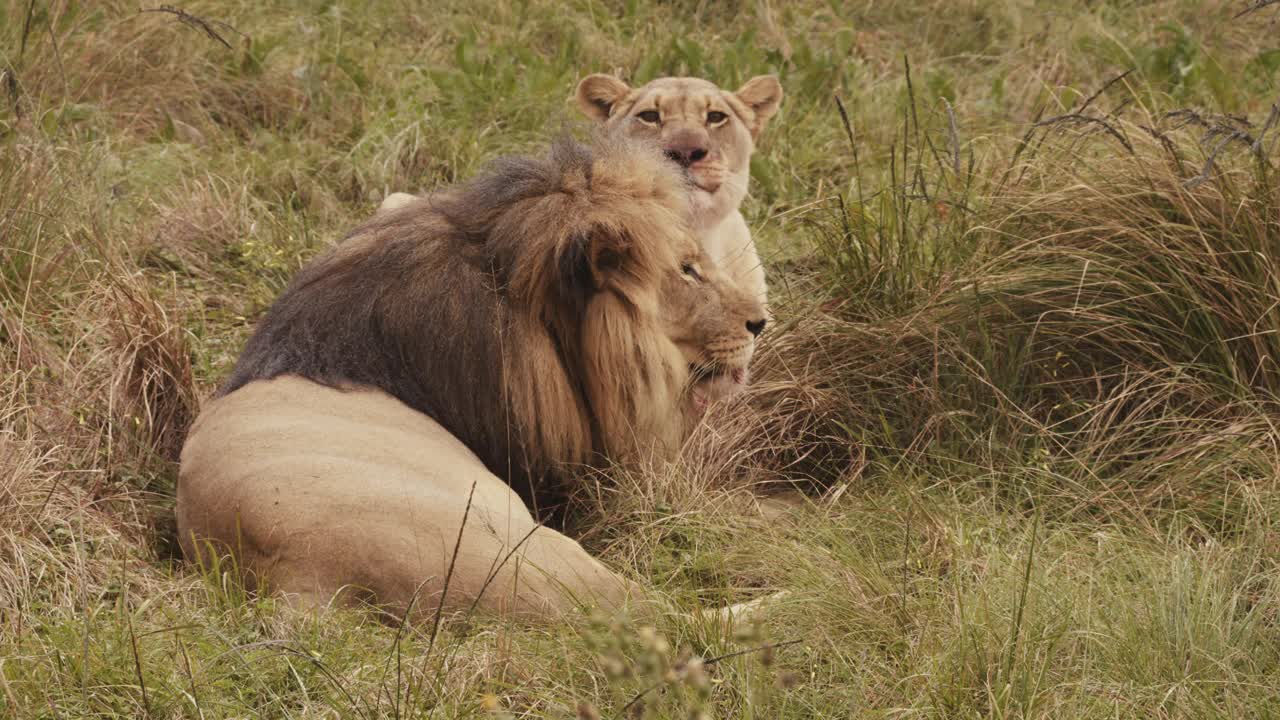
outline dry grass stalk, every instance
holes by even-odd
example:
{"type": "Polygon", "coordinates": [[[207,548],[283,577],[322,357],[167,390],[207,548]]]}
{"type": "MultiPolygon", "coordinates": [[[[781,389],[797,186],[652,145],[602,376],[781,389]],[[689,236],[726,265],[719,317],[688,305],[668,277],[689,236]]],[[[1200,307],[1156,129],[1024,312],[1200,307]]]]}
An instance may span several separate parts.
{"type": "Polygon", "coordinates": [[[216,30],[220,29],[231,31],[244,37],[244,34],[225,22],[207,20],[192,14],[184,10],[171,5],[163,4],[156,8],[143,9],[138,12],[166,13],[174,15],[180,23],[201,31],[205,36],[218,42],[228,49],[232,49],[232,45],[216,30]]]}

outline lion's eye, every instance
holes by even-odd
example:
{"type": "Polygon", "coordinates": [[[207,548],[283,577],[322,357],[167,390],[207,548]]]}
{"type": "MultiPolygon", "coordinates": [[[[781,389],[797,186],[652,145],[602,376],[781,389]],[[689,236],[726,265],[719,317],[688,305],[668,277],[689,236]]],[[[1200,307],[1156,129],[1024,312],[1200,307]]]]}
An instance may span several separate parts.
{"type": "Polygon", "coordinates": [[[729,117],[725,113],[718,111],[711,111],[707,113],[707,122],[714,125],[724,122],[729,117]]]}
{"type": "Polygon", "coordinates": [[[637,114],[637,117],[643,122],[651,124],[657,123],[660,119],[660,114],[655,110],[647,110],[637,114]]]}
{"type": "Polygon", "coordinates": [[[694,265],[690,263],[684,263],[681,267],[682,272],[686,275],[698,281],[702,281],[702,277],[694,265]]]}

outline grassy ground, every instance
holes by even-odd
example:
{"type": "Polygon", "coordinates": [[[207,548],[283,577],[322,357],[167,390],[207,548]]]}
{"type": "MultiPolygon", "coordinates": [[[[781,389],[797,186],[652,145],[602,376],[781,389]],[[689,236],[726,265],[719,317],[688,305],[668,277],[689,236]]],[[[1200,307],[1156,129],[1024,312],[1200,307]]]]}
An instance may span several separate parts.
{"type": "Polygon", "coordinates": [[[652,717],[1280,717],[1280,405],[1280,129],[1267,122],[1280,93],[1280,8],[1244,2],[707,2],[653,0],[454,2],[190,2],[183,17],[113,0],[0,0],[0,712],[17,717],[591,717],[643,712],[652,717]],[[632,621],[600,618],[545,628],[458,617],[434,627],[391,628],[356,610],[303,618],[238,589],[228,568],[192,569],[173,556],[174,461],[187,423],[233,361],[257,316],[295,270],[394,190],[419,190],[466,177],[498,153],[534,148],[575,114],[568,99],[576,79],[590,71],[616,71],[635,79],[689,72],[732,86],[759,72],[778,72],[788,95],[757,153],[747,214],[765,252],[780,326],[768,334],[750,397],[716,412],[675,469],[588,481],[583,540],[615,566],[691,609],[787,588],[792,594],[755,626],[732,629],[641,610],[632,621]],[[754,496],[798,488],[806,500],[763,514],[754,496]],[[785,645],[697,664],[768,643],[785,645]]]}

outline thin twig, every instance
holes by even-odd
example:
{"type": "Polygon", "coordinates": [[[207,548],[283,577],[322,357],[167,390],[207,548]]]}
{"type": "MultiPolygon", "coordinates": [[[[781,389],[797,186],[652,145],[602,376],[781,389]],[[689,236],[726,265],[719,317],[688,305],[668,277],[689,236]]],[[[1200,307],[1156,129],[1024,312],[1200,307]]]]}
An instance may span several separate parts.
{"type": "MultiPolygon", "coordinates": [[[[487,589],[501,570],[511,558],[541,526],[536,524],[532,529],[521,538],[500,561],[496,558],[487,577],[463,617],[468,620],[472,617],[477,608],[479,603],[487,589]]],[[[448,667],[462,643],[455,643],[451,649],[450,653],[442,659],[442,666],[448,667]]],[[[412,682],[406,689],[405,705],[407,709],[410,700],[409,693],[413,690],[412,682]]],[[[397,656],[397,703],[398,701],[400,660],[397,656]]],[[[399,716],[399,712],[397,707],[397,719],[399,716]]]]}
{"type": "Polygon", "coordinates": [[[23,59],[32,22],[35,0],[31,0],[29,4],[24,22],[20,46],[19,60],[23,59]]]}
{"type": "Polygon", "coordinates": [[[906,521],[904,527],[904,544],[902,574],[902,586],[899,598],[900,619],[904,631],[908,629],[909,621],[909,615],[907,609],[907,597],[910,566],[911,536],[913,513],[913,505],[908,503],[906,521]]]}
{"type": "MultiPolygon", "coordinates": [[[[1042,120],[1046,107],[1042,105],[1036,113],[1036,118],[1023,136],[1015,150],[1012,161],[1001,180],[1001,187],[1023,153],[1030,144],[1037,129],[1062,122],[1089,123],[1097,124],[1118,140],[1130,153],[1135,152],[1125,136],[1108,123],[1105,119],[1083,114],[1106,90],[1132,73],[1134,69],[1129,69],[1111,79],[1086,98],[1078,111],[1042,120]]],[[[1042,134],[1030,151],[1033,156],[1048,136],[1047,132],[1042,134]]],[[[1110,116],[1117,114],[1127,103],[1127,101],[1113,110],[1110,116]]],[[[1019,173],[1020,180],[1023,173],[1019,173]]]]}
{"type": "Polygon", "coordinates": [[[261,648],[277,649],[282,652],[291,654],[310,661],[345,698],[351,708],[363,718],[369,718],[366,708],[356,703],[355,699],[337,677],[324,663],[319,660],[318,655],[294,646],[294,642],[287,640],[264,640],[231,646],[226,650],[214,657],[210,664],[214,664],[222,657],[230,654],[238,658],[245,668],[252,667],[242,652],[246,650],[261,648]]]}
{"type": "Polygon", "coordinates": [[[800,639],[792,639],[758,646],[725,654],[708,659],[703,662],[703,666],[714,664],[724,660],[752,653],[794,645],[803,641],[800,639]]]}
{"type": "Polygon", "coordinates": [[[1200,140],[1201,144],[1206,144],[1217,137],[1225,135],[1228,142],[1232,140],[1238,140],[1243,144],[1252,148],[1255,139],[1246,131],[1234,128],[1229,125],[1220,123],[1210,128],[1200,140]]]}
{"type": "Polygon", "coordinates": [[[470,617],[477,608],[479,603],[485,592],[500,571],[510,559],[541,526],[535,524],[533,528],[520,539],[503,558],[492,566],[490,571],[472,603],[468,609],[465,617],[470,617]]]}
{"type": "Polygon", "coordinates": [[[470,509],[472,504],[477,481],[473,481],[464,511],[449,566],[447,570],[440,598],[435,616],[426,654],[429,656],[437,638],[443,613],[443,606],[447,597],[447,593],[454,571],[470,509]]]}
{"type": "Polygon", "coordinates": [[[19,102],[19,88],[16,71],[13,67],[7,67],[2,71],[0,71],[0,77],[15,116],[20,119],[22,116],[21,104],[19,102]]]}
{"type": "MultiPolygon", "coordinates": [[[[55,58],[59,72],[64,91],[64,98],[69,98],[70,94],[69,85],[64,65],[62,60],[60,46],[53,29],[53,18],[50,18],[46,24],[48,33],[55,51],[55,58]]],[[[58,124],[59,128],[61,124],[61,114],[60,114],[58,124]]]]}
{"type": "Polygon", "coordinates": [[[152,718],[152,713],[148,693],[143,674],[136,634],[135,634],[132,621],[132,615],[127,615],[127,624],[136,674],[141,692],[144,710],[147,718],[152,718]]]}
{"type": "MultiPolygon", "coordinates": [[[[1016,166],[1019,160],[1031,142],[1037,129],[1037,124],[1043,116],[1046,107],[1043,103],[1036,111],[1035,119],[1026,131],[1016,146],[1008,166],[1002,175],[998,185],[997,193],[1003,190],[1006,181],[1016,166]]],[[[1025,166],[1019,174],[1017,182],[1021,180],[1026,171],[1025,166]]],[[[1032,157],[1039,146],[1039,142],[1032,149],[1032,157]]]]}
{"type": "MultiPolygon", "coordinates": [[[[428,645],[417,674],[419,678],[419,683],[424,679],[425,667],[432,653],[437,639],[443,616],[443,608],[455,568],[472,502],[477,482],[473,481],[464,510],[453,552],[445,576],[441,594],[438,602],[428,645]]],[[[413,692],[415,683],[411,683],[406,692],[413,692]]],[[[430,712],[434,713],[435,705],[430,712]]]]}
{"type": "Polygon", "coordinates": [[[1239,127],[1229,129],[1245,129],[1253,126],[1247,117],[1227,114],[1216,116],[1211,116],[1211,119],[1207,119],[1198,112],[1188,107],[1167,112],[1163,115],[1161,119],[1177,118],[1183,122],[1179,125],[1171,129],[1175,130],[1193,124],[1211,131],[1217,128],[1230,128],[1229,123],[1234,123],[1239,127]]]}
{"type": "Polygon", "coordinates": [[[1077,113],[1084,113],[1096,99],[1113,85],[1126,77],[1133,72],[1132,67],[1107,82],[1087,98],[1077,113]]]}
{"type": "Polygon", "coordinates": [[[840,116],[849,141],[852,148],[856,149],[856,144],[848,114],[844,105],[839,96],[837,94],[834,98],[840,116]]]}
{"type": "Polygon", "coordinates": [[[345,686],[331,670],[314,654],[303,650],[290,644],[286,643],[278,646],[281,651],[293,654],[308,661],[314,665],[344,697],[351,708],[359,713],[361,717],[369,717],[364,707],[356,702],[345,686]]]}
{"type": "MultiPolygon", "coordinates": [[[[400,689],[403,681],[402,666],[402,639],[414,606],[423,587],[431,579],[428,578],[417,585],[397,628],[393,643],[396,665],[396,681],[393,702],[393,709],[394,717],[399,720],[400,716],[400,689]]],[[[405,702],[407,707],[408,698],[406,697],[405,702]]]]}
{"type": "Polygon", "coordinates": [[[1119,115],[1122,112],[1129,106],[1134,103],[1134,98],[1130,97],[1124,99],[1113,108],[1106,116],[1109,119],[1116,119],[1119,115]]]}
{"type": "Polygon", "coordinates": [[[229,24],[221,21],[205,19],[171,5],[165,4],[155,8],[143,9],[138,12],[163,13],[172,14],[183,24],[199,30],[209,38],[217,41],[229,49],[233,47],[213,26],[230,31],[245,37],[245,34],[229,24]]]}
{"type": "Polygon", "coordinates": [[[834,97],[842,122],[844,128],[850,144],[854,162],[855,183],[858,190],[859,208],[865,207],[865,199],[862,192],[860,163],[857,144],[855,140],[854,135],[849,117],[843,103],[838,95],[834,97]]]}
{"type": "MultiPolygon", "coordinates": [[[[794,645],[803,641],[799,639],[776,642],[720,655],[703,661],[702,665],[705,667],[725,660],[744,655],[794,645]]],[[[660,681],[642,690],[627,703],[620,711],[620,716],[625,717],[627,711],[649,693],[665,685],[667,681],[660,681]]]]}
{"type": "Polygon", "coordinates": [[[1245,134],[1239,131],[1222,137],[1209,155],[1200,173],[1196,176],[1184,182],[1184,187],[1188,189],[1192,189],[1202,184],[1208,180],[1209,175],[1213,168],[1216,160],[1221,151],[1234,139],[1245,134]]]}
{"type": "Polygon", "coordinates": [[[949,126],[949,136],[953,159],[953,169],[956,176],[960,176],[960,169],[961,165],[960,156],[960,146],[958,132],[958,125],[955,113],[951,104],[943,97],[944,104],[948,116],[949,126]]]}
{"type": "Polygon", "coordinates": [[[180,636],[176,636],[175,639],[179,648],[184,664],[189,683],[190,692],[200,720],[204,720],[205,716],[201,705],[188,654],[180,636]]]}
{"type": "Polygon", "coordinates": [[[1251,148],[1254,153],[1260,158],[1264,158],[1263,147],[1263,139],[1267,132],[1275,126],[1280,119],[1280,101],[1272,105],[1269,115],[1251,148]]]}
{"type": "Polygon", "coordinates": [[[1280,0],[1258,0],[1251,5],[1235,15],[1232,19],[1238,19],[1262,9],[1266,7],[1280,2],[1280,0]]]}
{"type": "Polygon", "coordinates": [[[1023,619],[1027,601],[1032,570],[1035,554],[1038,531],[1041,515],[1037,512],[1034,516],[1022,585],[1016,607],[1008,654],[1005,660],[1005,678],[1010,677],[1014,663],[1021,632],[1023,619]]]}
{"type": "Polygon", "coordinates": [[[213,657],[208,664],[213,665],[217,663],[222,657],[233,654],[241,659],[242,663],[248,667],[248,662],[243,655],[243,651],[270,647],[270,648],[286,646],[290,641],[286,640],[273,639],[269,640],[257,641],[232,646],[213,657]]]}
{"type": "Polygon", "coordinates": [[[1058,124],[1093,124],[1100,127],[1124,146],[1130,153],[1134,152],[1132,145],[1120,131],[1101,118],[1075,113],[1070,113],[1049,118],[1036,123],[1033,127],[1045,127],[1058,124]]]}
{"type": "Polygon", "coordinates": [[[1181,157],[1175,145],[1168,135],[1162,131],[1154,127],[1139,124],[1139,127],[1145,131],[1152,137],[1159,141],[1174,162],[1176,166],[1181,167],[1181,157]]]}
{"type": "Polygon", "coordinates": [[[1165,112],[1161,119],[1168,119],[1175,118],[1182,121],[1181,125],[1174,126],[1173,130],[1179,129],[1189,124],[1194,124],[1208,129],[1213,125],[1204,119],[1194,110],[1186,108],[1165,112]]]}
{"type": "MultiPolygon", "coordinates": [[[[840,210],[840,218],[844,235],[843,235],[846,245],[850,244],[854,241],[853,230],[849,217],[848,211],[844,200],[843,193],[837,192],[835,196],[840,210]]],[[[861,252],[858,256],[870,263],[865,245],[860,245],[861,252]]]]}

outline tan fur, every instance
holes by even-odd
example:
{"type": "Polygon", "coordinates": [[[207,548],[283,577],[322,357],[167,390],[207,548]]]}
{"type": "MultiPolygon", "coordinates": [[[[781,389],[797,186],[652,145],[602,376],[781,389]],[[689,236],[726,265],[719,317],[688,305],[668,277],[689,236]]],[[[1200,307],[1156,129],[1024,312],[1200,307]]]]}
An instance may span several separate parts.
{"type": "Polygon", "coordinates": [[[406,193],[398,192],[391,193],[383,200],[378,209],[380,212],[398,209],[411,203],[418,198],[414,196],[406,193]]]}
{"type": "Polygon", "coordinates": [[[479,607],[531,616],[553,615],[583,602],[615,607],[636,590],[567,537],[539,525],[511,484],[521,472],[540,482],[572,478],[571,466],[604,458],[621,462],[673,453],[700,412],[702,395],[738,384],[755,347],[748,325],[763,318],[763,309],[730,282],[684,228],[687,192],[668,161],[633,142],[598,141],[587,162],[564,158],[578,151],[564,145],[548,162],[529,161],[376,216],[329,255],[303,270],[260,323],[223,395],[209,403],[191,430],[182,457],[177,504],[180,537],[187,556],[204,562],[229,550],[248,579],[313,605],[339,597],[367,599],[400,614],[411,605],[428,612],[439,606],[456,541],[462,534],[444,608],[479,607]],[[433,368],[428,378],[409,372],[403,386],[359,367],[377,360],[433,368]],[[311,342],[349,327],[378,326],[379,334],[341,340],[360,349],[354,357],[311,342]],[[449,408],[472,407],[480,416],[428,415],[413,403],[449,408]],[[558,173],[525,194],[504,194],[513,182],[558,173]],[[367,297],[380,298],[367,322],[345,323],[367,297]],[[493,457],[492,438],[506,439],[508,456],[493,457]],[[466,348],[497,348],[496,354],[475,358],[466,348]],[[486,366],[494,369],[494,389],[478,377],[486,366]]]}
{"type": "Polygon", "coordinates": [[[436,609],[459,534],[463,532],[445,608],[466,608],[479,597],[485,609],[537,616],[565,610],[576,600],[616,607],[627,597],[628,585],[566,536],[537,525],[520,498],[438,423],[378,390],[339,391],[292,375],[255,382],[209,404],[193,427],[183,454],[178,499],[178,518],[187,557],[205,559],[230,550],[251,586],[263,584],[307,605],[325,605],[332,599],[374,601],[400,616],[413,602],[420,612],[436,609]]]}
{"type": "Polygon", "coordinates": [[[768,297],[764,270],[740,209],[748,189],[750,160],[755,148],[754,143],[777,110],[782,97],[782,88],[774,76],[756,76],[736,92],[728,92],[706,80],[688,77],[661,77],[635,89],[614,76],[598,74],[586,77],[577,86],[576,99],[583,112],[597,122],[636,137],[656,140],[665,149],[698,148],[707,150],[706,157],[689,165],[688,173],[696,187],[692,193],[692,226],[705,251],[742,287],[764,303],[768,297]],[[722,120],[711,113],[723,113],[722,120]]]}

